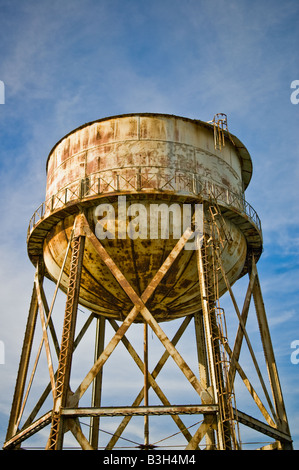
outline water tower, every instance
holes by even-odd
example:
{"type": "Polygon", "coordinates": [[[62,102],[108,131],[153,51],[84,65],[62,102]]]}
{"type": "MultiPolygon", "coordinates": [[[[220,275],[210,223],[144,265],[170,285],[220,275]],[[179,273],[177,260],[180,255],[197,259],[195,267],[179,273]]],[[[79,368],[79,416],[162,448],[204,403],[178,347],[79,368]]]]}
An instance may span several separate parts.
{"type": "Polygon", "coordinates": [[[291,449],[292,444],[256,266],[262,251],[262,233],[260,221],[255,211],[245,199],[245,192],[252,175],[252,160],[247,150],[237,137],[228,132],[226,115],[218,114],[209,123],[170,115],[142,113],[110,117],[86,124],[63,137],[50,152],[47,162],[47,181],[46,198],[31,218],[27,240],[29,257],[36,269],[32,296],[6,440],[4,449],[18,448],[32,435],[48,429],[46,449],[63,450],[65,433],[72,432],[82,449],[98,449],[99,420],[107,416],[122,416],[122,421],[105,448],[112,449],[133,416],[144,416],[144,440],[140,449],[153,448],[148,418],[153,415],[169,415],[178,427],[187,449],[242,449],[241,425],[262,433],[271,441],[266,448],[291,449]],[[116,407],[102,405],[103,367],[109,367],[109,359],[122,341],[144,376],[144,384],[134,403],[116,407]],[[171,403],[155,380],[169,357],[197,394],[195,403],[171,403]],[[75,368],[74,351],[92,322],[97,324],[93,365],[82,373],[80,383],[73,389],[69,378],[75,368]],[[39,356],[43,347],[46,353],[50,382],[37,400],[30,414],[23,418],[39,356]],[[251,298],[253,298],[268,374],[266,383],[246,328],[251,298]],[[197,371],[193,371],[175,346],[189,323],[195,330],[194,352],[198,365],[197,371]],[[230,343],[223,310],[218,301],[225,292],[230,297],[238,325],[234,343],[230,343]],[[153,371],[148,369],[148,329],[152,330],[166,350],[153,371]],[[261,387],[256,390],[239,361],[243,342],[247,344],[261,387]],[[58,290],[66,293],[61,340],[57,336],[52,316],[58,290]],[[238,399],[234,384],[237,375],[259,415],[255,417],[238,408],[238,399]],[[137,323],[143,330],[143,359],[138,355],[125,333],[137,323]],[[246,274],[249,280],[242,307],[238,305],[231,286],[246,274]],[[38,315],[42,333],[31,376],[29,370],[38,315]],[[91,314],[76,337],[78,305],[82,306],[91,314]],[[185,427],[182,416],[201,415],[202,420],[193,432],[185,427]],[[165,334],[163,326],[174,320],[182,322],[172,340],[165,334]],[[45,279],[53,280],[54,296],[48,301],[43,285],[45,279]],[[116,332],[105,345],[105,326],[109,322],[116,332]],[[40,416],[40,411],[47,396],[52,394],[51,408],[40,416]],[[86,435],[79,420],[90,417],[90,433],[86,435]],[[90,407],[82,406],[82,397],[92,388],[90,407]],[[149,389],[153,389],[159,399],[159,405],[149,403],[149,389]],[[57,371],[52,362],[53,354],[57,354],[57,371]],[[260,388],[265,396],[266,406],[260,396],[260,388]]]}

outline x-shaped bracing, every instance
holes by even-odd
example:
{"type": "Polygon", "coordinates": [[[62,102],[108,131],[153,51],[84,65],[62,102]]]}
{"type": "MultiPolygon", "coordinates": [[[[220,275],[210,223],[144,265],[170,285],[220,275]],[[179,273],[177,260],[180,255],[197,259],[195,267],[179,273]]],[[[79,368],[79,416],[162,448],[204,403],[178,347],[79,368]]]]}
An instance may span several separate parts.
{"type": "MultiPolygon", "coordinates": [[[[76,219],[75,236],[88,237],[102,260],[110,270],[134,305],[120,327],[113,320],[109,320],[116,333],[74,393],[68,397],[67,406],[69,410],[77,407],[80,400],[101,369],[119,342],[123,342],[142,371],[144,365],[125,336],[125,334],[138,315],[142,315],[144,322],[148,324],[159,338],[166,350],[153,372],[148,374],[148,383],[155,391],[165,406],[169,406],[169,402],[155,380],[167,358],[171,355],[188,380],[201,398],[203,403],[210,404],[214,402],[210,393],[196,377],[174,346],[180,335],[179,330],[174,338],[170,341],[148,309],[145,304],[170,268],[188,240],[194,233],[191,229],[187,229],[141,296],[138,296],[90,228],[84,214],[80,214],[76,219]]],[[[269,403],[275,422],[266,410],[238,362],[243,338],[246,339],[258,373],[259,369],[253,353],[245,327],[251,298],[253,296],[255,301],[259,323],[263,330],[267,326],[262,298],[254,257],[253,257],[249,283],[242,311],[240,313],[219,257],[218,262],[239,319],[239,326],[233,350],[225,342],[224,346],[230,358],[229,382],[233,384],[236,371],[238,372],[257,405],[271,428],[281,429],[284,433],[288,434],[287,426],[279,425],[279,421],[288,423],[284,418],[284,409],[276,371],[275,361],[268,361],[269,374],[271,379],[272,392],[274,391],[276,414],[269,403]]],[[[53,304],[49,308],[46,303],[45,295],[39,279],[39,269],[37,269],[35,288],[36,304],[41,316],[43,335],[42,341],[45,345],[51,382],[48,389],[54,393],[55,389],[53,370],[49,352],[49,346],[46,329],[49,325],[53,337],[53,325],[51,325],[51,315],[53,304]],[[43,320],[46,313],[46,324],[43,320]]],[[[211,428],[215,422],[213,413],[205,415],[202,423],[192,437],[177,415],[171,415],[188,442],[187,449],[196,448],[202,438],[211,428]]],[[[65,417],[65,422],[83,448],[92,448],[82,432],[77,417],[65,417]]],[[[112,448],[130,420],[130,416],[125,416],[117,431],[106,448],[112,448]]],[[[263,346],[274,358],[268,331],[263,338],[263,346]]],[[[142,389],[134,401],[133,406],[138,406],[143,399],[144,389],[142,389]]],[[[59,354],[57,339],[53,338],[56,350],[59,354]]],[[[185,322],[189,320],[187,316],[181,327],[183,332],[185,322]]],[[[60,286],[58,280],[56,289],[60,286]]]]}
{"type": "Polygon", "coordinates": [[[144,321],[149,324],[164,346],[196,391],[201,397],[203,403],[211,403],[213,400],[209,392],[203,388],[200,382],[163,331],[160,326],[146,306],[146,303],[179,254],[190,237],[193,233],[191,229],[187,229],[158,271],[141,296],[139,297],[129,283],[123,274],[114,262],[100,242],[92,232],[84,215],[84,220],[83,229],[85,234],[93,244],[102,261],[106,264],[119,283],[133,303],[134,306],[125,319],[103,352],[97,360],[70,399],[70,405],[75,406],[83,395],[128,329],[132,324],[139,313],[143,316],[144,321]]]}
{"type": "MultiPolygon", "coordinates": [[[[115,330],[115,334],[98,358],[88,373],[75,392],[69,397],[67,406],[73,408],[78,406],[79,401],[95,378],[120,341],[124,343],[140,369],[143,370],[144,364],[135,351],[125,336],[125,334],[136,318],[139,313],[143,316],[144,321],[151,327],[166,349],[166,355],[164,355],[164,361],[170,355],[176,363],[200,397],[203,403],[209,404],[213,403],[213,399],[209,391],[205,389],[179,353],[175,347],[174,340],[170,341],[160,326],[146,306],[146,303],[152,295],[154,291],[170,268],[190,237],[194,233],[191,229],[187,229],[158,271],[141,296],[138,296],[125,277],[103,246],[93,233],[83,213],[80,217],[82,218],[79,224],[81,236],[85,236],[89,238],[101,259],[105,263],[128,296],[134,305],[120,327],[112,319],[110,322],[115,330]]],[[[156,382],[155,378],[162,366],[157,367],[151,375],[148,371],[148,380],[149,384],[155,391],[164,405],[171,406],[166,397],[156,382]]],[[[192,437],[177,415],[172,415],[174,420],[190,444],[192,437]]],[[[139,394],[134,402],[135,406],[143,400],[144,388],[139,394]]],[[[126,416],[119,429],[124,429],[129,420],[126,416]]],[[[185,324],[189,323],[188,319],[185,324]]]]}

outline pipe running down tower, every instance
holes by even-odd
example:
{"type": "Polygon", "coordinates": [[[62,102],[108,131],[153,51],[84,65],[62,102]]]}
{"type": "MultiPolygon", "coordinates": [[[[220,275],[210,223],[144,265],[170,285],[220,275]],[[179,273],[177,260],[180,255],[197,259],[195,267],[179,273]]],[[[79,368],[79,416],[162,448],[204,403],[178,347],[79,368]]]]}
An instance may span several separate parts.
{"type": "MultiPolygon", "coordinates": [[[[72,433],[83,450],[103,448],[99,439],[99,424],[102,417],[120,416],[124,418],[104,448],[113,449],[133,416],[144,416],[144,441],[139,448],[149,449],[154,446],[150,425],[151,415],[169,415],[178,427],[186,449],[242,449],[241,425],[265,434],[270,442],[267,448],[290,449],[292,444],[256,265],[262,252],[262,231],[259,216],[245,199],[245,192],[252,175],[252,160],[247,150],[237,137],[228,132],[226,115],[217,115],[210,123],[169,115],[144,113],[110,117],[86,124],[63,137],[50,152],[47,163],[47,182],[46,197],[31,219],[27,236],[28,254],[36,270],[28,318],[4,450],[18,448],[31,436],[48,431],[45,448],[51,450],[63,449],[66,433],[72,433]],[[105,394],[104,366],[109,369],[109,359],[122,342],[143,374],[144,384],[132,405],[113,406],[105,394]],[[194,404],[172,404],[155,380],[169,357],[197,395],[194,404]],[[253,297],[268,374],[266,384],[246,328],[250,303],[253,297]],[[37,398],[33,409],[27,411],[30,393],[42,348],[46,354],[50,382],[37,398]],[[94,323],[96,327],[94,356],[84,371],[76,370],[75,349],[94,323]],[[198,370],[193,370],[175,346],[189,324],[194,330],[194,353],[197,357],[198,370]],[[267,405],[263,403],[239,361],[243,342],[247,344],[267,405]],[[153,371],[149,370],[148,333],[150,329],[160,341],[165,351],[153,371]],[[239,327],[232,343],[220,299],[227,292],[239,327]],[[58,289],[66,294],[62,331],[59,338],[53,315],[58,289]],[[143,327],[143,358],[139,356],[125,334],[134,327],[143,327]],[[252,416],[238,408],[238,390],[234,389],[237,375],[251,403],[252,416]],[[233,284],[245,274],[249,278],[243,305],[239,307],[232,289],[233,284]],[[181,417],[187,415],[202,415],[201,423],[189,430],[181,417]],[[168,323],[175,320],[181,324],[172,340],[164,333],[168,323]],[[79,305],[89,312],[79,333],[76,328],[79,305]],[[37,356],[33,358],[33,343],[38,334],[35,325],[40,316],[41,332],[37,356]],[[54,282],[54,293],[49,302],[43,284],[48,279],[54,282]],[[105,343],[105,326],[111,325],[116,333],[105,343]],[[156,393],[158,404],[151,404],[149,389],[156,393]],[[89,434],[82,425],[82,419],[90,418],[89,434]],[[75,369],[79,382],[74,384],[71,376],[75,369]],[[83,400],[92,388],[89,406],[83,400]],[[46,411],[42,411],[45,403],[51,403],[46,411]],[[57,355],[57,368],[52,358],[57,355]]],[[[117,384],[121,399],[121,385],[117,384]]]]}

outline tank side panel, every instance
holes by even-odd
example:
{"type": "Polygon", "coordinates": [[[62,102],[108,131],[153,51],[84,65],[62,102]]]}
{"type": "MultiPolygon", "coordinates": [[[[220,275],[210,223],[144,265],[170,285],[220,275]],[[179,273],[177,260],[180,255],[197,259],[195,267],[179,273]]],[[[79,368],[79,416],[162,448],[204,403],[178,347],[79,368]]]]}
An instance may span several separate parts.
{"type": "MultiPolygon", "coordinates": [[[[54,150],[48,161],[47,199],[68,187],[77,188],[83,178],[90,177],[93,184],[99,177],[114,183],[110,186],[106,185],[107,193],[116,188],[115,178],[117,174],[122,182],[130,181],[126,190],[138,190],[136,180],[143,177],[143,182],[151,181],[148,189],[168,189],[174,192],[183,190],[180,181],[185,177],[196,175],[205,184],[209,181],[236,193],[241,194],[242,190],[241,167],[239,157],[229,143],[221,152],[214,149],[214,140],[212,131],[194,123],[176,118],[164,117],[131,116],[95,123],[90,126],[79,130],[62,140],[54,150]],[[172,180],[170,184],[165,186],[165,182],[172,180]]],[[[143,191],[148,188],[142,186],[143,191]]]]}

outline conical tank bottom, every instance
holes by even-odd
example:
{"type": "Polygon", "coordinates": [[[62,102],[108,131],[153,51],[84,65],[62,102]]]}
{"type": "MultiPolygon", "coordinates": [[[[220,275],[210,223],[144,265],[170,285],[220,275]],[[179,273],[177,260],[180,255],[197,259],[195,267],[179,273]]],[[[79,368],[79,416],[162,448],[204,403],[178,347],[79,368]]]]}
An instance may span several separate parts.
{"type": "MultiPolygon", "coordinates": [[[[183,249],[146,304],[157,321],[166,321],[191,314],[201,309],[201,304],[198,277],[196,254],[195,250],[187,250],[183,249]]],[[[116,229],[115,238],[99,240],[102,244],[135,291],[140,296],[144,291],[175,245],[178,240],[171,237],[167,239],[133,238],[118,239],[116,229]]],[[[110,271],[100,258],[91,241],[86,236],[80,291],[80,304],[99,314],[121,320],[129,313],[133,306],[131,301],[110,271]]],[[[75,216],[70,216],[57,224],[48,234],[44,243],[44,258],[46,267],[50,277],[56,281],[59,275],[73,226],[75,216]]],[[[229,231],[231,242],[225,244],[221,249],[221,259],[228,278],[232,285],[239,277],[245,263],[247,247],[245,238],[239,229],[226,219],[226,226],[229,231]]],[[[61,283],[62,290],[66,291],[71,258],[69,253],[61,283]]],[[[87,213],[91,226],[95,231],[95,207],[90,207],[87,213]]],[[[221,297],[226,291],[224,280],[219,276],[218,292],[221,297]]],[[[144,203],[146,208],[150,203],[148,199],[144,203]]],[[[137,316],[136,322],[141,321],[141,317],[137,316]]]]}

